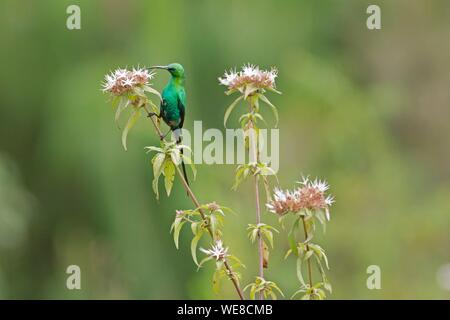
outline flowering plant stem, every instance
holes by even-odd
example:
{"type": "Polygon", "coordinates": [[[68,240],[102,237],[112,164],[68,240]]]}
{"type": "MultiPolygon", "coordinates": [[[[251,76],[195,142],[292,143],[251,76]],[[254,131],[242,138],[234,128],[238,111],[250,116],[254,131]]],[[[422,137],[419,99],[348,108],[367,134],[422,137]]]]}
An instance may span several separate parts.
{"type": "Polygon", "coordinates": [[[261,103],[270,107],[278,124],[278,113],[276,108],[265,96],[266,92],[282,93],[275,89],[275,80],[278,71],[273,67],[270,71],[261,69],[257,66],[249,64],[243,66],[241,71],[232,70],[225,72],[224,77],[218,79],[220,83],[228,88],[227,95],[238,92],[239,96],[226,109],[224,117],[224,127],[231,113],[240,101],[246,102],[248,113],[243,114],[239,119],[244,135],[244,143],[248,151],[249,161],[246,165],[239,165],[236,171],[235,182],[233,189],[237,189],[238,185],[250,175],[254,175],[254,183],[256,210],[256,224],[249,224],[247,230],[249,230],[248,237],[253,244],[257,243],[258,258],[257,262],[258,272],[255,282],[249,284],[243,290],[250,289],[250,299],[254,300],[258,296],[261,301],[268,298],[277,299],[277,294],[284,295],[275,282],[264,279],[264,268],[268,268],[269,252],[269,244],[273,249],[273,231],[278,232],[276,229],[262,222],[261,214],[259,185],[261,178],[268,195],[268,184],[267,175],[276,175],[276,172],[260,159],[260,130],[257,124],[258,119],[267,125],[263,117],[259,112],[261,103]]]}
{"type": "MultiPolygon", "coordinates": [[[[264,278],[264,263],[263,258],[264,260],[263,253],[263,240],[261,235],[261,231],[259,229],[258,234],[258,240],[259,270],[259,277],[264,278]]],[[[255,187],[256,209],[256,222],[258,226],[261,222],[260,200],[259,189],[259,175],[255,176],[255,187]]],[[[259,295],[260,296],[260,300],[263,300],[263,294],[261,291],[259,295]]]]}
{"type": "MultiPolygon", "coordinates": [[[[313,287],[312,274],[312,272],[311,259],[308,259],[307,262],[308,273],[309,283],[311,288],[313,287]]],[[[305,218],[306,217],[302,216],[302,220],[305,237],[305,241],[308,241],[309,237],[309,236],[306,225],[305,218]]],[[[308,243],[306,243],[306,250],[307,252],[311,250],[310,249],[308,243]]]]}
{"type": "Polygon", "coordinates": [[[164,136],[156,122],[154,118],[155,117],[148,108],[147,104],[145,104],[144,107],[147,113],[148,113],[148,117],[150,118],[157,133],[161,141],[162,140],[164,139],[164,136]]]}
{"type": "MultiPolygon", "coordinates": [[[[264,252],[262,235],[260,230],[258,230],[258,269],[260,278],[264,279],[264,252]]],[[[256,213],[256,224],[259,225],[261,224],[261,214],[260,203],[259,180],[259,175],[255,175],[255,181],[254,179],[255,189],[256,213]]],[[[256,135],[254,144],[253,145],[253,150],[250,151],[253,152],[256,163],[260,162],[259,161],[258,141],[258,137],[259,131],[255,130],[256,135]]],[[[255,106],[251,97],[250,99],[249,108],[251,114],[254,110],[255,106]]],[[[264,298],[262,290],[259,294],[259,299],[263,300],[264,298]]],[[[251,119],[249,124],[251,128],[256,127],[251,119]]]]}
{"type": "MultiPolygon", "coordinates": [[[[178,175],[181,181],[183,186],[187,192],[192,201],[197,208],[203,221],[205,221],[208,232],[213,240],[214,242],[215,238],[213,231],[210,226],[207,222],[206,216],[201,208],[201,204],[197,199],[195,195],[185,179],[183,174],[178,166],[175,166],[178,175]]],[[[225,268],[226,268],[228,277],[232,282],[235,289],[238,295],[241,300],[245,300],[244,296],[237,279],[225,257],[223,260],[225,268]]],[[[164,140],[164,136],[161,131],[154,118],[154,115],[149,114],[149,118],[151,119],[156,131],[159,136],[161,140],[164,140]]],[[[145,107],[147,111],[148,112],[147,107],[145,107]]]]}

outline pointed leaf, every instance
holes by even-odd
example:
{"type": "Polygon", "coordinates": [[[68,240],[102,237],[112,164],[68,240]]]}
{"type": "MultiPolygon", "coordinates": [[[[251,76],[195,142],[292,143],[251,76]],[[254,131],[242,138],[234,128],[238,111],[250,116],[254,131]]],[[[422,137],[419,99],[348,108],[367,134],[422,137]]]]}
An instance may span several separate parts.
{"type": "Polygon", "coordinates": [[[159,195],[158,184],[159,178],[162,172],[163,164],[165,158],[165,154],[159,153],[154,156],[152,160],[153,166],[153,170],[154,178],[152,182],[152,186],[157,199],[159,199],[159,195]]]}
{"type": "Polygon", "coordinates": [[[299,256],[297,259],[296,269],[297,273],[297,277],[302,285],[306,286],[305,282],[302,275],[302,260],[299,256]]]}
{"type": "Polygon", "coordinates": [[[149,86],[144,85],[143,87],[144,91],[146,91],[153,94],[157,95],[162,102],[162,98],[159,92],[155,89],[149,86]]]}
{"type": "Polygon", "coordinates": [[[208,261],[214,259],[210,256],[206,256],[208,257],[203,258],[198,265],[197,271],[208,261]]]}
{"type": "Polygon", "coordinates": [[[140,116],[140,110],[138,109],[134,109],[133,112],[128,120],[126,125],[123,131],[122,136],[122,143],[125,150],[126,151],[127,150],[127,146],[126,141],[127,143],[127,137],[129,130],[133,127],[140,116]]]}
{"type": "Polygon", "coordinates": [[[191,253],[193,260],[197,266],[199,265],[197,259],[197,247],[198,243],[201,238],[203,234],[203,232],[201,231],[199,232],[198,232],[196,236],[192,239],[191,244],[191,253]]]}
{"type": "Polygon", "coordinates": [[[120,114],[121,116],[122,111],[126,109],[129,104],[129,100],[126,98],[121,96],[119,104],[116,110],[115,117],[115,121],[117,126],[120,127],[118,121],[119,123],[120,114]]]}
{"type": "Polygon", "coordinates": [[[180,232],[182,228],[183,224],[184,226],[185,221],[181,221],[181,222],[175,225],[174,230],[174,242],[177,250],[178,248],[179,250],[179,238],[180,232]]]}
{"type": "Polygon", "coordinates": [[[170,196],[171,191],[173,184],[176,172],[175,167],[171,161],[167,159],[164,162],[164,170],[163,172],[165,179],[164,178],[165,183],[165,187],[167,194],[167,196],[170,196]]]}
{"type": "Polygon", "coordinates": [[[257,88],[251,85],[247,85],[245,89],[244,95],[244,99],[248,99],[246,98],[257,90],[257,88]]]}
{"type": "Polygon", "coordinates": [[[277,108],[262,94],[260,94],[259,97],[261,100],[269,106],[271,107],[272,111],[274,114],[276,122],[275,123],[275,127],[277,127],[279,119],[277,108]]]}
{"type": "Polygon", "coordinates": [[[239,101],[243,99],[243,96],[241,96],[234,100],[234,101],[227,109],[224,116],[224,127],[226,127],[226,123],[231,113],[238,103],[239,101]]]}

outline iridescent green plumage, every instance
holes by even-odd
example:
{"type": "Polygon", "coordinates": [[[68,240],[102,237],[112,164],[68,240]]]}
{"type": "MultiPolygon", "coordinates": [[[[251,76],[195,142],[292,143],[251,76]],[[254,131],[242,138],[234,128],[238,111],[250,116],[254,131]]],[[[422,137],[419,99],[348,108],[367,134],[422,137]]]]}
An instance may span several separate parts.
{"type": "MultiPolygon", "coordinates": [[[[178,63],[172,63],[166,66],[160,66],[150,67],[153,69],[162,69],[166,70],[171,74],[171,78],[165,87],[162,92],[162,100],[160,106],[160,112],[159,117],[163,119],[166,124],[170,127],[171,131],[174,131],[177,139],[177,143],[181,143],[181,134],[180,130],[183,128],[185,116],[186,104],[186,98],[184,85],[185,79],[184,67],[178,63]]],[[[182,167],[184,176],[187,182],[187,177],[184,163],[182,160],[182,167]]],[[[182,148],[180,152],[183,152],[182,148]]]]}

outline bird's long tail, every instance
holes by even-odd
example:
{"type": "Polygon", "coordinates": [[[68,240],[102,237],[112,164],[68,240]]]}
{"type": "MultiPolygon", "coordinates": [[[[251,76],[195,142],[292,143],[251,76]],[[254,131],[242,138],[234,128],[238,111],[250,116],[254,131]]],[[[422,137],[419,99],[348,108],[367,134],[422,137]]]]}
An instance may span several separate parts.
{"type": "MultiPolygon", "coordinates": [[[[184,180],[185,178],[187,185],[188,183],[188,187],[190,185],[188,179],[186,171],[185,164],[183,159],[181,159],[182,170],[183,172],[184,180]]],[[[180,152],[183,156],[183,148],[182,149],[181,147],[180,152]]]]}
{"type": "MultiPolygon", "coordinates": [[[[185,164],[183,157],[184,153],[183,152],[183,148],[180,149],[181,157],[181,163],[183,175],[186,182],[188,186],[190,186],[189,181],[187,175],[185,164]]],[[[181,137],[180,135],[177,139],[177,144],[180,144],[181,142],[181,137]]],[[[189,196],[189,194],[187,191],[187,195],[189,196]]]]}

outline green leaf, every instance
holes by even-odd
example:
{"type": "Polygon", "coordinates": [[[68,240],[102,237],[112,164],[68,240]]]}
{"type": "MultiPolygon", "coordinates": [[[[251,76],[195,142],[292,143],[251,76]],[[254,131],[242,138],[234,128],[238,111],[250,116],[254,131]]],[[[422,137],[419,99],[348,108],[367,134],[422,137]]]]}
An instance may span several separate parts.
{"type": "Polygon", "coordinates": [[[242,263],[240,259],[239,260],[236,256],[232,255],[229,255],[227,258],[227,260],[234,261],[236,262],[236,266],[239,266],[245,268],[247,267],[242,263]]]}
{"type": "Polygon", "coordinates": [[[328,282],[325,272],[324,268],[323,267],[320,259],[318,258],[320,257],[315,256],[318,268],[320,273],[322,277],[323,282],[326,283],[328,282]]]}
{"type": "Polygon", "coordinates": [[[174,227],[174,242],[177,249],[179,249],[179,238],[180,232],[182,228],[183,224],[184,226],[185,221],[180,221],[180,223],[177,223],[174,227]]]}
{"type": "Polygon", "coordinates": [[[301,257],[298,257],[297,260],[296,269],[297,277],[302,285],[306,286],[306,284],[303,278],[302,273],[302,261],[301,257]]]}
{"type": "Polygon", "coordinates": [[[243,99],[243,96],[241,96],[234,100],[234,101],[227,109],[224,116],[224,127],[226,127],[226,123],[231,113],[238,103],[239,101],[243,99]]]}
{"type": "Polygon", "coordinates": [[[253,285],[254,286],[251,286],[250,294],[250,298],[251,300],[255,300],[255,296],[257,287],[253,285]]]}
{"type": "Polygon", "coordinates": [[[129,130],[133,127],[140,116],[140,110],[136,108],[136,109],[133,110],[133,112],[128,120],[126,125],[123,131],[122,136],[122,143],[125,150],[126,152],[127,148],[127,137],[129,130]]]}
{"type": "Polygon", "coordinates": [[[119,101],[120,101],[118,106],[116,110],[115,117],[115,121],[117,126],[120,128],[119,123],[119,119],[122,112],[122,111],[126,109],[129,104],[129,100],[127,98],[123,97],[121,97],[119,101]]]}
{"type": "Polygon", "coordinates": [[[158,183],[160,175],[161,175],[163,166],[162,166],[165,159],[165,155],[161,153],[157,153],[152,159],[153,169],[154,178],[152,182],[152,186],[157,199],[159,199],[159,196],[158,183]]]}
{"type": "Polygon", "coordinates": [[[173,163],[178,166],[180,163],[180,150],[176,148],[175,148],[171,151],[170,155],[173,163]]]}
{"type": "MultiPolygon", "coordinates": [[[[158,105],[157,107],[152,101],[148,99],[147,102],[150,107],[150,112],[153,112],[154,114],[158,114],[160,113],[160,109],[158,105]]],[[[156,118],[156,122],[158,123],[159,126],[160,119],[158,118],[156,118]]],[[[149,109],[148,111],[146,107],[146,111],[149,112],[149,109]]],[[[151,116],[154,117],[156,116],[151,116]]]]}
{"type": "Polygon", "coordinates": [[[163,173],[165,178],[165,187],[167,194],[167,196],[171,196],[170,195],[174,180],[176,171],[175,168],[174,164],[170,160],[166,159],[164,162],[164,169],[163,173]]]}
{"type": "Polygon", "coordinates": [[[152,152],[150,151],[154,151],[160,153],[164,153],[164,150],[161,148],[153,146],[148,146],[144,148],[147,149],[147,153],[152,152]]]}
{"type": "Polygon", "coordinates": [[[255,87],[251,85],[247,85],[245,89],[244,95],[244,99],[247,99],[248,96],[255,92],[258,88],[255,87]]]}
{"type": "Polygon", "coordinates": [[[324,210],[317,210],[316,213],[316,217],[318,221],[319,221],[322,226],[323,233],[326,233],[326,217],[324,212],[322,211],[324,210]]]}
{"type": "Polygon", "coordinates": [[[273,233],[271,231],[264,228],[263,230],[262,228],[262,231],[264,235],[267,239],[269,242],[272,249],[273,249],[274,245],[273,244],[273,233]]]}
{"type": "Polygon", "coordinates": [[[277,284],[273,282],[272,285],[272,287],[276,289],[281,295],[282,296],[284,297],[284,295],[282,291],[278,286],[277,284]]]}
{"type": "Polygon", "coordinates": [[[194,222],[192,223],[191,224],[191,229],[194,236],[196,236],[199,230],[198,227],[200,223],[201,222],[194,222]]]}
{"type": "Polygon", "coordinates": [[[197,259],[197,247],[198,243],[201,238],[203,234],[203,231],[199,231],[193,238],[191,242],[191,253],[193,260],[197,266],[199,265],[197,259]]]}
{"type": "Polygon", "coordinates": [[[291,251],[295,254],[298,255],[297,245],[296,242],[295,237],[295,233],[299,226],[300,220],[299,216],[294,222],[288,235],[288,238],[290,246],[291,251]]]}
{"type": "Polygon", "coordinates": [[[162,98],[159,92],[155,89],[149,86],[144,85],[143,88],[143,90],[156,95],[159,97],[160,101],[162,101],[162,98]]]}
{"type": "Polygon", "coordinates": [[[324,282],[324,288],[330,293],[332,293],[332,287],[330,283],[328,282],[324,282]]]}
{"type": "Polygon", "coordinates": [[[305,261],[309,259],[314,253],[315,252],[311,250],[307,250],[305,255],[304,258],[305,261]]]}
{"type": "Polygon", "coordinates": [[[318,245],[314,244],[310,245],[310,246],[314,251],[319,259],[323,259],[328,270],[329,270],[329,266],[327,257],[323,248],[318,245]]]}
{"type": "Polygon", "coordinates": [[[276,122],[275,123],[275,127],[279,126],[278,125],[279,118],[277,108],[262,94],[260,94],[259,97],[261,100],[269,106],[274,114],[276,122]]]}
{"type": "Polygon", "coordinates": [[[311,295],[309,294],[304,294],[306,295],[302,296],[301,300],[311,300],[311,295]]]}
{"type": "Polygon", "coordinates": [[[294,293],[291,297],[292,300],[296,295],[298,295],[299,293],[303,293],[306,292],[305,287],[304,285],[302,288],[301,288],[295,292],[294,293]]]}
{"type": "Polygon", "coordinates": [[[267,123],[261,114],[257,113],[256,114],[255,112],[254,117],[260,119],[267,127],[268,125],[267,123]]]}
{"type": "Polygon", "coordinates": [[[165,154],[161,153],[159,153],[155,155],[152,160],[154,176],[155,178],[160,176],[159,175],[162,173],[163,165],[165,158],[165,154]]]}
{"type": "Polygon", "coordinates": [[[251,116],[251,113],[245,113],[247,114],[243,114],[238,120],[239,123],[241,123],[241,126],[245,126],[243,125],[248,121],[251,116]],[[245,120],[247,121],[244,121],[245,120]]]}
{"type": "Polygon", "coordinates": [[[214,258],[210,256],[206,256],[208,257],[203,258],[198,265],[197,271],[208,261],[213,259],[214,258]]]}
{"type": "Polygon", "coordinates": [[[235,176],[235,182],[232,188],[235,192],[237,189],[237,188],[243,179],[241,178],[246,168],[244,165],[240,165],[242,166],[238,166],[235,176]]]}
{"type": "Polygon", "coordinates": [[[216,233],[218,226],[218,221],[215,215],[214,214],[210,214],[212,215],[209,215],[209,222],[212,232],[215,237],[216,233]]]}
{"type": "Polygon", "coordinates": [[[144,91],[144,89],[139,87],[135,87],[134,89],[134,93],[135,92],[137,96],[146,97],[144,91]]]}
{"type": "Polygon", "coordinates": [[[274,88],[267,88],[268,90],[278,94],[282,94],[283,93],[279,91],[274,88]]]}
{"type": "Polygon", "coordinates": [[[292,251],[290,248],[289,251],[288,249],[285,255],[284,258],[285,259],[289,258],[288,257],[292,252],[292,251]]]}
{"type": "Polygon", "coordinates": [[[120,102],[123,97],[124,96],[113,96],[111,100],[111,105],[113,109],[117,107],[117,106],[120,102]]]}

